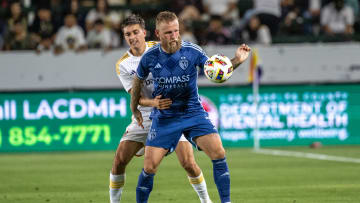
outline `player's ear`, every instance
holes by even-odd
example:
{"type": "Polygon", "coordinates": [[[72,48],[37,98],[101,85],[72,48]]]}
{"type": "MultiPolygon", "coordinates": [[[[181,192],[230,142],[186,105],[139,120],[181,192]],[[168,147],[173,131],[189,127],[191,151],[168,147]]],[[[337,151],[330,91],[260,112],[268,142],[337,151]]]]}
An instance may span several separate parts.
{"type": "Polygon", "coordinates": [[[159,30],[157,29],[155,29],[155,34],[160,40],[159,34],[159,30]]]}
{"type": "Polygon", "coordinates": [[[145,30],[147,29],[143,29],[144,36],[146,36],[147,31],[145,30]]]}

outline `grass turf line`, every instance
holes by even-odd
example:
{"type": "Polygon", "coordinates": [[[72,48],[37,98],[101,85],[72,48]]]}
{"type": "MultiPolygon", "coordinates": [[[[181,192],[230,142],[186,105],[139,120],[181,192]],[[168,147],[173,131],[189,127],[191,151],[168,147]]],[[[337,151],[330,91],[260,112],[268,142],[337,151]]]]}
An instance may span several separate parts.
{"type": "MultiPolygon", "coordinates": [[[[230,170],[232,187],[231,192],[233,203],[289,203],[356,202],[360,202],[359,192],[360,188],[359,164],[329,161],[325,161],[302,158],[272,156],[253,153],[250,148],[227,149],[227,158],[230,170]]],[[[108,177],[114,152],[81,152],[0,154],[0,203],[32,203],[51,202],[65,203],[108,202],[108,177]]],[[[180,166],[174,153],[164,159],[155,178],[154,188],[149,200],[150,203],[199,203],[198,198],[187,180],[185,172],[180,166]]],[[[142,167],[143,158],[134,158],[127,168],[127,178],[122,202],[135,202],[135,189],[138,176],[142,167]]],[[[313,150],[301,147],[279,148],[282,149],[349,157],[360,158],[360,146],[347,146],[343,147],[335,146],[313,150]]],[[[195,152],[196,159],[202,169],[206,179],[210,196],[215,203],[219,202],[218,194],[212,176],[212,166],[210,161],[203,152],[195,152]]]]}

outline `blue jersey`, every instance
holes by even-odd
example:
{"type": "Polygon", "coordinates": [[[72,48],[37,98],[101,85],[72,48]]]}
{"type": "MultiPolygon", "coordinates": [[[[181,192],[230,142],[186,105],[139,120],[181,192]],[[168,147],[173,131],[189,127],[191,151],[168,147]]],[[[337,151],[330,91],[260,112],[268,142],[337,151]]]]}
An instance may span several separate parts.
{"type": "Polygon", "coordinates": [[[160,44],[158,44],[149,49],[143,56],[137,69],[137,75],[141,80],[146,79],[151,71],[154,81],[154,89],[153,96],[162,95],[162,98],[170,98],[173,103],[169,109],[162,110],[154,109],[151,115],[151,117],[165,118],[183,116],[190,116],[200,112],[205,112],[200,102],[197,85],[197,67],[203,67],[205,62],[208,58],[204,51],[199,46],[189,42],[182,41],[181,47],[177,52],[170,54],[163,51],[160,44]]]}

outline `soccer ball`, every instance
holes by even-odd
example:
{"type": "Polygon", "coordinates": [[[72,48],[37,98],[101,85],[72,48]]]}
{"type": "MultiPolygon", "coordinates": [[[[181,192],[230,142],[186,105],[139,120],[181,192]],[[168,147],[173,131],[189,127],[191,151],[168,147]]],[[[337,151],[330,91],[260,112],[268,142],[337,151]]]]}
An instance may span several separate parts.
{"type": "Polygon", "coordinates": [[[220,83],[224,82],[230,78],[234,70],[230,59],[227,57],[221,54],[216,54],[212,56],[205,62],[204,67],[204,72],[206,77],[211,81],[216,83],[220,83]]]}

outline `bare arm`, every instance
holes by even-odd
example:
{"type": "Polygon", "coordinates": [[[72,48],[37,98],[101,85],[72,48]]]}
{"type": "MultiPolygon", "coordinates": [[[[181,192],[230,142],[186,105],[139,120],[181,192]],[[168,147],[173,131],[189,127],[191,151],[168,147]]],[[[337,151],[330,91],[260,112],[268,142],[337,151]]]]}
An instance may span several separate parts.
{"type": "Polygon", "coordinates": [[[140,99],[141,95],[141,90],[143,81],[136,76],[134,78],[132,87],[131,92],[131,100],[130,107],[133,114],[139,125],[140,126],[143,128],[144,128],[142,124],[143,120],[141,113],[137,108],[137,107],[139,104],[140,99]]]}
{"type": "Polygon", "coordinates": [[[140,99],[139,104],[142,106],[154,107],[161,110],[170,108],[170,107],[172,103],[171,99],[167,98],[163,99],[160,98],[163,96],[159,95],[152,99],[141,96],[140,99]]]}
{"type": "Polygon", "coordinates": [[[248,45],[244,44],[242,44],[236,51],[235,56],[231,61],[233,65],[234,70],[247,59],[251,50],[251,49],[248,45]]]}
{"type": "Polygon", "coordinates": [[[148,98],[141,96],[139,102],[139,103],[141,106],[150,107],[154,107],[154,104],[153,99],[148,98]]]}

